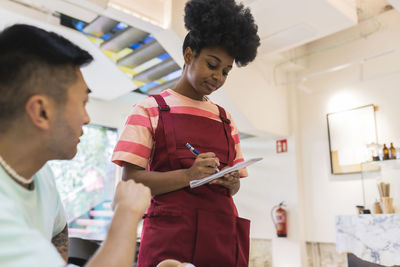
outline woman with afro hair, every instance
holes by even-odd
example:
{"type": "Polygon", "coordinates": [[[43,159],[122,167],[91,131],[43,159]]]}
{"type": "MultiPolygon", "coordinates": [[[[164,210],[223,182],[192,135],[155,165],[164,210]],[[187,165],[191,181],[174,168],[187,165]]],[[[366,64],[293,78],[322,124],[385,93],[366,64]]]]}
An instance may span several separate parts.
{"type": "Polygon", "coordinates": [[[150,96],[135,105],[113,154],[113,162],[123,167],[123,180],[133,179],[150,187],[153,196],[151,205],[144,217],[143,229],[139,253],[138,266],[148,267],[153,266],[165,259],[174,259],[184,262],[191,262],[198,267],[219,267],[248,266],[250,221],[239,217],[232,196],[239,190],[240,184],[239,178],[247,176],[246,169],[233,172],[202,186],[192,189],[188,186],[190,181],[200,179],[215,173],[216,168],[222,169],[231,166],[243,160],[237,129],[230,114],[206,97],[217,90],[224,84],[234,63],[240,67],[246,65],[255,58],[260,41],[255,23],[249,9],[233,0],[189,0],[185,6],[185,26],[189,31],[183,43],[183,54],[185,63],[182,75],[175,87],[164,91],[159,95],[150,96]],[[199,151],[199,155],[194,155],[185,147],[188,142],[199,151]]]}

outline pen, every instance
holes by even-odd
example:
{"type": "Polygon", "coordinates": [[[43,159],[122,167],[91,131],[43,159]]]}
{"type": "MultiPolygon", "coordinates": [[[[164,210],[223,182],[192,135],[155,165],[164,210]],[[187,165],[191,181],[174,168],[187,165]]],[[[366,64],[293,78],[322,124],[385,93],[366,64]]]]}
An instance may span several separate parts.
{"type": "MultiPolygon", "coordinates": [[[[196,155],[196,156],[200,154],[195,148],[188,143],[186,143],[186,147],[195,155],[196,155]]],[[[220,171],[217,167],[216,170],[216,172],[219,172],[220,171]]]]}
{"type": "Polygon", "coordinates": [[[188,143],[186,143],[186,147],[195,155],[196,155],[196,156],[200,154],[197,150],[188,143]]]}

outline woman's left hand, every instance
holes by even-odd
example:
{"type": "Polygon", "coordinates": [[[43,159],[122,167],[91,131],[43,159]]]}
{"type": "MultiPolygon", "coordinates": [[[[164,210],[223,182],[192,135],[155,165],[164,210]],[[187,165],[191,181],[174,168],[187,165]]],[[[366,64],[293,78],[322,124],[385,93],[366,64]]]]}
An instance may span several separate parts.
{"type": "Polygon", "coordinates": [[[225,187],[229,189],[231,194],[232,195],[236,194],[238,191],[240,187],[240,176],[239,171],[234,171],[227,174],[226,174],[222,177],[214,180],[209,183],[212,184],[217,184],[225,187]]]}

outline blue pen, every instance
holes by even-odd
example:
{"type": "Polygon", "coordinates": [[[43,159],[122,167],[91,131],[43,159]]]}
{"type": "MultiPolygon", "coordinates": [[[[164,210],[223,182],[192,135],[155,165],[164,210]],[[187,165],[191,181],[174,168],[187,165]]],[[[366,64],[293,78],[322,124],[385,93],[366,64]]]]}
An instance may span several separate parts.
{"type": "MultiPolygon", "coordinates": [[[[196,155],[196,156],[200,154],[195,148],[188,143],[186,143],[186,147],[195,155],[196,155]]],[[[216,172],[219,172],[220,171],[217,167],[216,170],[216,172]]]]}
{"type": "Polygon", "coordinates": [[[197,150],[188,143],[186,143],[186,147],[195,155],[196,155],[196,156],[200,154],[197,150]]]}

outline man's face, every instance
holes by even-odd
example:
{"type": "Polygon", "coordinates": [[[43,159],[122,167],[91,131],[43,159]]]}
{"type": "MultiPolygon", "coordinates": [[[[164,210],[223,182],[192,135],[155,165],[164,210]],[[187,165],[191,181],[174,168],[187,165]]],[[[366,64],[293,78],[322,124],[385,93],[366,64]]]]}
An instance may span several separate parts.
{"type": "Polygon", "coordinates": [[[77,152],[77,146],[80,141],[79,139],[83,132],[82,127],[90,122],[90,119],[85,107],[88,100],[88,94],[90,91],[87,86],[79,69],[77,69],[76,72],[77,78],[74,84],[73,84],[68,88],[66,104],[61,107],[57,107],[58,113],[56,120],[53,125],[51,146],[50,149],[55,152],[55,157],[58,159],[72,159],[77,152]]]}

